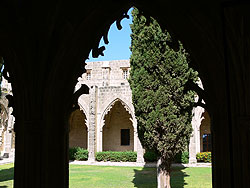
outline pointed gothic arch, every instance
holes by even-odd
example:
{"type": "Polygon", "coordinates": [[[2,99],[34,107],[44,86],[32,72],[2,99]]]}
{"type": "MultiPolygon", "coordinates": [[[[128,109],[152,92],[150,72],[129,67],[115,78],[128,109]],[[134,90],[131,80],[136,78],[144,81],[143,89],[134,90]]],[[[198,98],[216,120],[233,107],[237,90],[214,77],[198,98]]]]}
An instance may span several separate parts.
{"type": "Polygon", "coordinates": [[[119,98],[116,98],[108,105],[103,113],[101,128],[102,132],[102,147],[104,151],[109,151],[107,150],[115,151],[119,151],[134,150],[135,142],[134,142],[136,138],[135,135],[134,120],[133,122],[132,112],[129,106],[123,101],[119,98]]]}
{"type": "Polygon", "coordinates": [[[102,127],[104,126],[102,122],[104,119],[105,115],[107,115],[117,101],[121,102],[121,103],[125,109],[130,115],[131,116],[131,120],[132,122],[135,121],[134,108],[131,101],[131,105],[129,105],[128,102],[124,102],[127,100],[123,99],[120,95],[120,97],[118,97],[114,99],[112,99],[106,102],[105,107],[103,111],[102,115],[100,119],[101,122],[99,123],[103,126],[102,127]]]}
{"type": "Polygon", "coordinates": [[[69,121],[69,146],[70,148],[75,147],[80,147],[86,149],[87,149],[88,145],[88,131],[87,120],[87,116],[83,109],[77,109],[71,113],[69,121]]]}

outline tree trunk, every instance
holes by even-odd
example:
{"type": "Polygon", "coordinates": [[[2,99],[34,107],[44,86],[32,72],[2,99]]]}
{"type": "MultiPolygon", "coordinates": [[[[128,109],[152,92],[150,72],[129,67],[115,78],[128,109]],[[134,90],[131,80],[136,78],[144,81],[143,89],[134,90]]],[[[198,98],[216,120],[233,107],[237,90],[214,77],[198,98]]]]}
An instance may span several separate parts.
{"type": "Polygon", "coordinates": [[[161,158],[159,160],[158,158],[157,167],[157,182],[158,186],[156,187],[161,188],[171,188],[170,181],[170,169],[171,163],[170,163],[165,160],[161,158]]]}

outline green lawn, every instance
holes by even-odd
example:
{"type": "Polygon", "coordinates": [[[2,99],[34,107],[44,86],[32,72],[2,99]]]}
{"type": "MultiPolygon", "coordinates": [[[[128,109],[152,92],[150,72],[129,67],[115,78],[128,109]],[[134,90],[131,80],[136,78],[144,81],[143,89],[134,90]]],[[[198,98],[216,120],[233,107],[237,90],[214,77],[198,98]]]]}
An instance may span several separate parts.
{"type": "Polygon", "coordinates": [[[13,164],[7,164],[5,165],[0,165],[0,188],[5,188],[9,187],[7,188],[13,187],[14,170],[13,164]]]}
{"type": "MultiPolygon", "coordinates": [[[[70,188],[81,188],[85,187],[92,188],[128,188],[132,187],[145,188],[151,188],[156,187],[156,168],[125,167],[120,167],[98,166],[92,166],[70,165],[70,188]]],[[[171,182],[172,188],[212,188],[211,172],[211,168],[177,168],[173,168],[171,178],[171,182]]],[[[0,165],[0,188],[7,188],[12,187],[13,181],[13,164],[9,164],[7,165],[0,165]]]]}

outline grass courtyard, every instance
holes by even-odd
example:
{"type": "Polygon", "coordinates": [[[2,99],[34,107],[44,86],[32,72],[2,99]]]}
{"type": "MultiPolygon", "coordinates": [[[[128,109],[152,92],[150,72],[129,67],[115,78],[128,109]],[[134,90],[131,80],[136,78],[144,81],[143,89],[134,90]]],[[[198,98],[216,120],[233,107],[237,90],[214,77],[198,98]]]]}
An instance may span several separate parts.
{"type": "MultiPolygon", "coordinates": [[[[81,188],[85,187],[92,188],[128,188],[132,187],[143,188],[152,188],[157,186],[156,178],[156,168],[128,167],[121,167],[99,166],[90,166],[74,165],[70,165],[70,179],[69,177],[70,188],[81,188]]],[[[172,173],[171,178],[171,182],[172,188],[212,188],[212,183],[211,168],[207,167],[187,168],[174,167],[172,173]]],[[[14,171],[13,164],[8,164],[6,165],[0,165],[0,188],[8,188],[12,187],[13,181],[13,177],[14,171]]]]}

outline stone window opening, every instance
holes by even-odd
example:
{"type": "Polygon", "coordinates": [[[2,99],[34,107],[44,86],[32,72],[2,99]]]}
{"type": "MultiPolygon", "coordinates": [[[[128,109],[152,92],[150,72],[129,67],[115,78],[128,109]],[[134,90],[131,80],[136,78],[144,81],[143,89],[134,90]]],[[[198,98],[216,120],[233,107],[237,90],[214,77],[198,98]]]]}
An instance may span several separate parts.
{"type": "Polygon", "coordinates": [[[124,146],[129,146],[130,144],[130,129],[121,129],[121,145],[124,146]]]}
{"type": "Polygon", "coordinates": [[[128,69],[123,69],[123,79],[128,79],[128,69]]]}
{"type": "Polygon", "coordinates": [[[211,134],[203,134],[202,138],[203,136],[203,152],[211,152],[211,134]]]}
{"type": "Polygon", "coordinates": [[[86,75],[87,80],[91,80],[91,72],[89,70],[86,75]]]}
{"type": "Polygon", "coordinates": [[[102,75],[103,79],[107,80],[108,79],[109,79],[110,70],[109,67],[104,67],[102,70],[102,75]]]}

